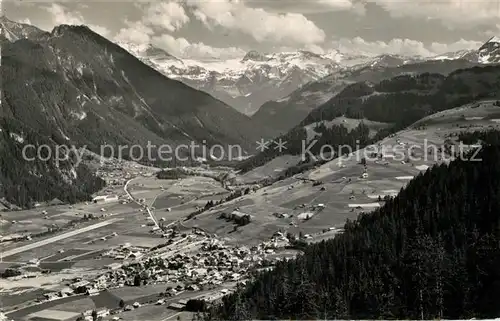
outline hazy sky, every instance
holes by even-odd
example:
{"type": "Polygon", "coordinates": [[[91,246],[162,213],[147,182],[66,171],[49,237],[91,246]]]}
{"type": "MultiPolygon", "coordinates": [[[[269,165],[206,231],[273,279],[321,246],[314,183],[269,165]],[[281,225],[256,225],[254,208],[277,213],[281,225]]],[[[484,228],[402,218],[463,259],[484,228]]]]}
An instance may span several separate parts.
{"type": "Polygon", "coordinates": [[[464,49],[476,48],[494,35],[500,36],[500,0],[276,0],[226,0],[102,1],[98,0],[55,2],[43,0],[3,0],[3,13],[12,20],[29,23],[49,31],[57,24],[85,24],[95,31],[112,40],[142,44],[151,43],[177,56],[198,58],[209,57],[237,57],[252,49],[263,52],[305,49],[320,53],[335,49],[349,53],[378,54],[382,53],[431,55],[464,49]]]}

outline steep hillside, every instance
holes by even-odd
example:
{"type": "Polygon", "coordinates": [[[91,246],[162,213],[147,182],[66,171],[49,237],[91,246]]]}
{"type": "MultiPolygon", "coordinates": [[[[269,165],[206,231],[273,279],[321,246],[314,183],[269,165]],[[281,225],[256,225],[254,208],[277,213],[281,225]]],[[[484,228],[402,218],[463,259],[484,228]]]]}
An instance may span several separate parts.
{"type": "Polygon", "coordinates": [[[169,79],[142,62],[117,45],[98,35],[86,27],[61,25],[48,34],[44,34],[34,40],[24,39],[13,42],[3,41],[1,70],[3,80],[1,114],[12,118],[50,137],[54,135],[66,141],[96,149],[103,144],[129,145],[138,144],[146,145],[149,140],[153,144],[169,144],[172,148],[182,143],[201,143],[205,141],[207,145],[220,144],[239,144],[245,149],[251,148],[250,144],[266,133],[264,129],[257,127],[245,116],[207,94],[195,90],[177,81],[169,79]]]}
{"type": "Polygon", "coordinates": [[[496,97],[500,94],[500,65],[456,70],[447,76],[435,73],[426,73],[418,75],[404,75],[385,80],[375,84],[368,82],[362,82],[348,86],[339,94],[309,114],[300,124],[303,125],[322,120],[328,120],[341,115],[357,118],[364,117],[370,120],[396,124],[400,127],[406,126],[427,115],[435,112],[452,108],[479,98],[496,97]]]}
{"type": "Polygon", "coordinates": [[[283,133],[291,129],[307,116],[307,114],[333,97],[350,84],[362,81],[377,82],[400,75],[431,72],[446,75],[457,69],[471,67],[476,65],[466,60],[454,60],[430,61],[407,64],[400,60],[399,65],[379,63],[359,66],[344,70],[330,75],[318,81],[307,84],[286,97],[276,101],[270,101],[264,104],[252,117],[257,123],[265,125],[273,124],[275,129],[283,133]]]}
{"type": "MultiPolygon", "coordinates": [[[[103,155],[128,158],[134,156],[136,160],[146,163],[155,163],[192,153],[188,147],[175,154],[175,147],[181,144],[228,145],[239,145],[244,149],[253,150],[253,142],[265,134],[266,130],[252,124],[250,119],[205,93],[197,91],[177,81],[169,79],[142,62],[117,45],[96,34],[85,26],[73,26],[61,25],[48,34],[28,25],[15,23],[2,16],[1,21],[2,27],[2,63],[0,67],[2,87],[0,110],[2,129],[0,160],[2,170],[0,174],[0,201],[26,207],[32,206],[35,202],[48,201],[56,197],[66,202],[73,202],[87,199],[104,185],[83,165],[77,164],[75,158],[59,163],[53,157],[48,160],[24,160],[22,153],[24,146],[31,145],[35,147],[47,145],[53,152],[57,146],[82,147],[100,154],[102,147],[120,145],[124,149],[103,155]],[[166,144],[172,149],[163,149],[161,156],[154,146],[166,144]],[[132,149],[132,145],[140,145],[144,150],[132,149]],[[149,155],[148,142],[152,147],[149,155]]],[[[203,152],[198,146],[194,154],[203,152]]]]}
{"type": "Polygon", "coordinates": [[[313,153],[318,153],[323,145],[331,145],[335,146],[345,144],[346,139],[352,141],[348,144],[354,147],[357,139],[362,145],[371,141],[375,141],[387,134],[403,128],[420,119],[433,113],[452,108],[480,99],[500,97],[500,66],[487,66],[460,70],[454,72],[447,76],[439,74],[402,75],[376,83],[366,82],[360,82],[349,85],[337,95],[321,106],[312,111],[300,124],[280,138],[288,143],[285,150],[268,149],[243,163],[240,168],[245,171],[264,164],[278,155],[283,154],[297,155],[302,153],[304,145],[309,146],[306,126],[318,128],[317,143],[309,150],[313,153]],[[361,121],[354,136],[350,137],[346,136],[347,129],[341,124],[326,127],[324,123],[342,116],[358,119],[364,119],[391,125],[384,130],[380,130],[376,136],[370,138],[367,126],[361,121]]]}
{"type": "Polygon", "coordinates": [[[73,203],[77,201],[90,200],[92,194],[104,187],[104,181],[98,178],[84,165],[80,163],[75,151],[61,156],[59,162],[49,154],[55,155],[57,142],[34,131],[11,119],[0,118],[0,198],[4,204],[13,204],[24,208],[33,206],[37,202],[50,201],[56,198],[64,202],[73,203]],[[40,153],[41,160],[37,155],[37,151],[40,146],[44,146],[40,153]],[[29,144],[33,147],[25,149],[29,144]],[[63,159],[66,155],[68,159],[63,159]]]}
{"type": "Polygon", "coordinates": [[[345,224],[343,233],[331,240],[307,246],[304,255],[295,260],[279,263],[273,271],[259,273],[254,280],[227,297],[206,316],[205,320],[296,319],[443,319],[495,318],[500,314],[500,309],[496,299],[500,293],[500,275],[497,268],[500,263],[499,232],[500,208],[498,198],[500,191],[500,146],[484,146],[477,158],[483,161],[456,160],[449,165],[436,166],[415,178],[394,198],[387,199],[384,205],[370,214],[361,214],[357,220],[345,224]]]}

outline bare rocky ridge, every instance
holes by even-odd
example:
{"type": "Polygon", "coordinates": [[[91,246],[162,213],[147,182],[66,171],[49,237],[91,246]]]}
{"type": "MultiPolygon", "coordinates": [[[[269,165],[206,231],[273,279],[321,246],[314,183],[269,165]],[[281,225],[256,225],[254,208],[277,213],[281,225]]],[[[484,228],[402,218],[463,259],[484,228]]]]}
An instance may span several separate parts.
{"type": "Polygon", "coordinates": [[[340,69],[337,58],[324,55],[319,55],[305,51],[270,54],[266,54],[255,51],[250,51],[242,58],[224,60],[216,59],[201,61],[190,59],[181,59],[151,45],[141,46],[136,46],[128,44],[119,44],[146,63],[172,79],[176,79],[192,87],[206,92],[228,104],[244,114],[251,115],[266,101],[276,99],[287,95],[306,83],[320,79],[340,69]]]}

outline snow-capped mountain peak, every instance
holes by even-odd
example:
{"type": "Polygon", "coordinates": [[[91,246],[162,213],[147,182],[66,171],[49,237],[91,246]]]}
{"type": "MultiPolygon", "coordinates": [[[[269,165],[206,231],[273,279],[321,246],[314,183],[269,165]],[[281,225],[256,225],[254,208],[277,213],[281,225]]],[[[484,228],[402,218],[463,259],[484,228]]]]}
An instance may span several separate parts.
{"type": "Polygon", "coordinates": [[[121,46],[149,65],[171,78],[181,81],[197,89],[203,90],[232,106],[243,113],[250,114],[267,101],[280,98],[289,94],[306,83],[320,79],[332,73],[340,68],[339,64],[328,55],[322,55],[303,50],[298,51],[274,53],[262,53],[254,50],[250,51],[242,58],[228,59],[197,60],[191,59],[179,59],[160,49],[150,45],[135,45],[122,43],[121,46]]]}
{"type": "Polygon", "coordinates": [[[484,64],[500,63],[500,37],[494,36],[484,43],[479,49],[475,50],[474,49],[468,50],[462,50],[454,52],[450,52],[446,53],[430,58],[429,60],[451,60],[462,59],[477,63],[484,64]]]}
{"type": "Polygon", "coordinates": [[[478,61],[481,63],[500,63],[500,37],[496,36],[494,36],[479,48],[478,53],[478,61]]]}

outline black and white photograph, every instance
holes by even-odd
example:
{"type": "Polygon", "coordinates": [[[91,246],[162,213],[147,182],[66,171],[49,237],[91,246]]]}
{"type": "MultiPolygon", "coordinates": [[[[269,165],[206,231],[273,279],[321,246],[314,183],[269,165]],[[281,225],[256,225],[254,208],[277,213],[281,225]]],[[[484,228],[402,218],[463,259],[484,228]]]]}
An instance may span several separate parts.
{"type": "Polygon", "coordinates": [[[112,321],[381,320],[500,320],[500,0],[0,0],[0,321],[112,321]]]}

